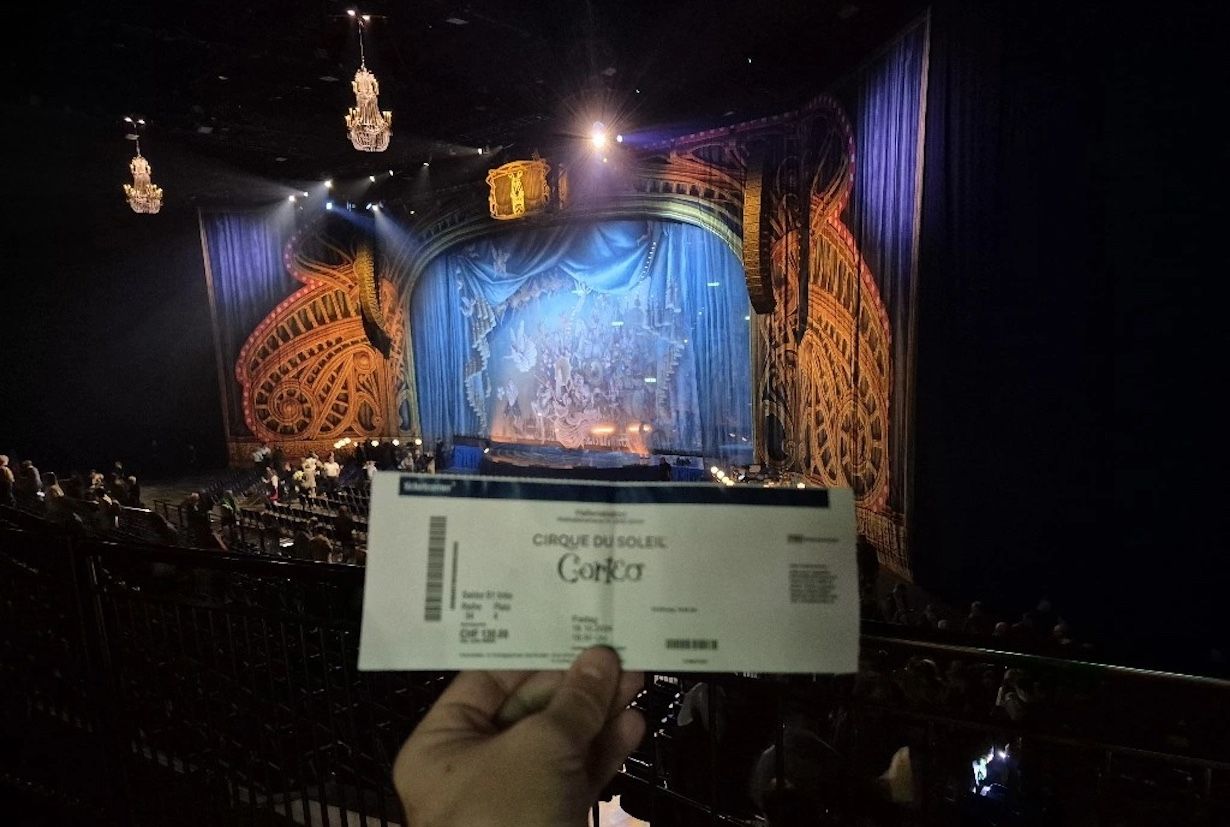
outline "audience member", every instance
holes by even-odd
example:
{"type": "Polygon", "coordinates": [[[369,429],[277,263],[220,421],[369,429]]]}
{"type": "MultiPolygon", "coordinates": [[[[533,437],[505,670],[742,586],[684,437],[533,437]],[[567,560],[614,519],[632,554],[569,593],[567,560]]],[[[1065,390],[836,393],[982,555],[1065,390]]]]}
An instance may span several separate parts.
{"type": "Polygon", "coordinates": [[[311,536],[309,542],[310,558],[317,562],[334,562],[334,552],[333,545],[325,533],[324,526],[318,522],[314,521],[308,525],[311,536]]]}
{"type": "Polygon", "coordinates": [[[302,488],[307,497],[314,497],[316,494],[317,482],[317,474],[319,461],[315,452],[312,452],[302,460],[302,488]]]}
{"type": "Polygon", "coordinates": [[[124,504],[133,508],[139,508],[143,507],[140,494],[141,494],[140,486],[136,477],[131,475],[127,477],[127,484],[126,488],[127,494],[124,504]]]}
{"type": "Polygon", "coordinates": [[[334,531],[336,540],[344,551],[352,552],[354,545],[354,521],[348,506],[343,505],[338,508],[337,515],[334,520],[334,531]]]}
{"type": "Polygon", "coordinates": [[[14,496],[19,507],[29,507],[38,502],[38,496],[42,491],[42,481],[38,469],[33,465],[32,461],[27,459],[22,461],[14,483],[14,496]]]}
{"type": "Polygon", "coordinates": [[[237,535],[239,507],[232,490],[226,489],[220,499],[219,506],[222,532],[229,538],[233,540],[237,535]]]}
{"type": "Polygon", "coordinates": [[[312,536],[307,527],[301,524],[295,530],[292,535],[293,542],[292,553],[292,557],[299,560],[312,560],[312,555],[311,540],[312,536]]]}
{"type": "Polygon", "coordinates": [[[968,634],[983,635],[989,634],[993,628],[993,622],[986,612],[981,601],[974,601],[971,605],[969,614],[965,620],[964,629],[968,634]]]}
{"type": "Polygon", "coordinates": [[[337,492],[339,488],[341,468],[340,464],[337,460],[334,452],[329,452],[325,461],[322,465],[325,491],[332,494],[337,492]]]}
{"type": "Polygon", "coordinates": [[[14,488],[15,478],[9,464],[9,459],[7,455],[0,454],[0,506],[14,507],[17,504],[14,496],[14,488]]]}

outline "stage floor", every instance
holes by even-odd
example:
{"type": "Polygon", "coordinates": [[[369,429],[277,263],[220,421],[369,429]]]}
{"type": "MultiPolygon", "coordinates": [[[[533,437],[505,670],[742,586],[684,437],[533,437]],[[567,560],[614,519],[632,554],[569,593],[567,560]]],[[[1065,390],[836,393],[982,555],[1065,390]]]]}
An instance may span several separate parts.
{"type": "MultiPolygon", "coordinates": [[[[595,467],[600,468],[613,468],[639,465],[656,467],[664,456],[656,455],[643,455],[625,451],[614,451],[598,449],[567,449],[557,445],[538,445],[518,443],[492,443],[489,459],[520,465],[557,468],[595,467]]],[[[686,457],[696,467],[703,466],[703,457],[686,457]]],[[[675,465],[677,459],[676,455],[663,455],[675,465]]]]}

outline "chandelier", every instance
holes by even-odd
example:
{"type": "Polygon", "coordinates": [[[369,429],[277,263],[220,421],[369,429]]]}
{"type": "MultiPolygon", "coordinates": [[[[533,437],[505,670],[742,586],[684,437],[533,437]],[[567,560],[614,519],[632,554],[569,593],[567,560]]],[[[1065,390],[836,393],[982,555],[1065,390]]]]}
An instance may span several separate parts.
{"type": "MultiPolygon", "coordinates": [[[[380,152],[386,150],[390,142],[392,111],[380,111],[378,103],[379,85],[377,79],[367,68],[365,64],[363,33],[366,23],[371,20],[369,14],[358,17],[361,64],[355,75],[352,87],[356,97],[356,105],[350,109],[345,119],[349,137],[356,150],[372,152],[380,152]]],[[[347,12],[352,17],[356,16],[354,9],[347,12]]]]}
{"type": "MultiPolygon", "coordinates": [[[[141,154],[138,134],[134,133],[130,136],[136,143],[136,154],[129,164],[130,171],[133,177],[133,184],[124,184],[123,188],[129,205],[134,212],[144,214],[157,214],[162,206],[162,189],[151,182],[151,168],[149,163],[141,154]]],[[[134,130],[145,125],[144,119],[133,120],[130,116],[124,120],[133,126],[134,130]]]]}

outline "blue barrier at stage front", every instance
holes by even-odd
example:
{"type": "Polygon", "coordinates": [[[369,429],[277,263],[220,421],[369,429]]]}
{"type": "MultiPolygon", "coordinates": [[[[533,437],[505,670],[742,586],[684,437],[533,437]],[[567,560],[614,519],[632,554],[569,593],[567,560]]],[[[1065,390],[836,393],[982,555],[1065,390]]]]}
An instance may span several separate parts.
{"type": "Polygon", "coordinates": [[[459,444],[454,446],[451,466],[452,470],[478,471],[481,465],[483,454],[483,449],[477,446],[459,444]]]}
{"type": "Polygon", "coordinates": [[[679,482],[690,482],[703,481],[705,477],[704,469],[697,467],[673,466],[671,470],[671,480],[679,482]]]}

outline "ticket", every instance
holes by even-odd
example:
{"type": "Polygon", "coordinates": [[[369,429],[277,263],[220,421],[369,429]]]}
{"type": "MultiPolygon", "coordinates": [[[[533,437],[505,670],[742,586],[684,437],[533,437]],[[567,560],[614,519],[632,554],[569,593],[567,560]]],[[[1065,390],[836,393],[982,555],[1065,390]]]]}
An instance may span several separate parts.
{"type": "Polygon", "coordinates": [[[364,670],[561,669],[582,649],[602,643],[617,650],[626,669],[681,672],[848,673],[857,671],[859,632],[854,503],[851,490],[666,483],[611,483],[379,473],[373,482],[359,665],[364,670]]]}

